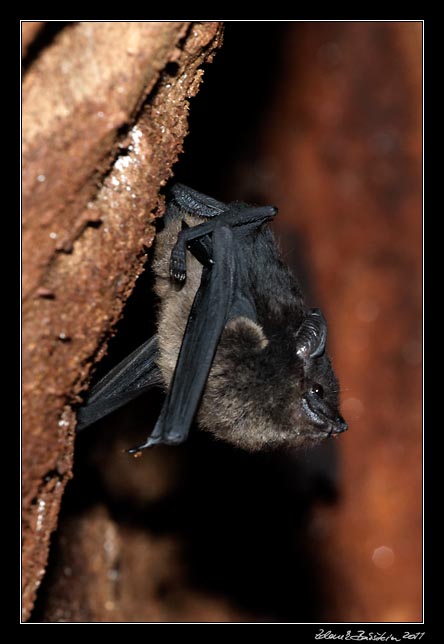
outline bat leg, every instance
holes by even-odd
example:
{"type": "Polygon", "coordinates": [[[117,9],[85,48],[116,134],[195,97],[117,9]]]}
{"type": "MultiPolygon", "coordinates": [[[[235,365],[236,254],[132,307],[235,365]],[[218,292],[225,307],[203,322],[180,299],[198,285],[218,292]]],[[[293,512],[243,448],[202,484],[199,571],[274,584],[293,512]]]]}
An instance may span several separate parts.
{"type": "Polygon", "coordinates": [[[170,387],[157,423],[151,435],[144,444],[128,451],[133,453],[160,443],[174,445],[184,442],[188,436],[191,424],[196,413],[206,384],[218,343],[232,307],[234,287],[235,267],[232,229],[221,227],[216,229],[212,238],[212,257],[206,257],[213,260],[213,265],[203,267],[200,286],[196,293],[190,312],[170,387]]]}
{"type": "Polygon", "coordinates": [[[186,254],[187,246],[194,240],[213,234],[216,229],[222,226],[229,228],[233,228],[242,227],[243,229],[256,228],[264,222],[274,217],[277,212],[276,208],[269,206],[264,207],[246,208],[242,210],[235,209],[227,210],[216,219],[210,220],[196,226],[188,228],[179,232],[177,240],[170,257],[170,273],[173,279],[179,282],[184,282],[186,278],[187,267],[186,260],[186,254]]]}

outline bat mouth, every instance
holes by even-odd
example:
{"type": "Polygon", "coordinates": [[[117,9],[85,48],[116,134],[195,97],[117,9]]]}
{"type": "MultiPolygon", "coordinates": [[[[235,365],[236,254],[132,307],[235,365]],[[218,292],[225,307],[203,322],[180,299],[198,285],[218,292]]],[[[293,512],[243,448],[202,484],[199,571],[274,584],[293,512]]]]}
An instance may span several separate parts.
{"type": "Polygon", "coordinates": [[[333,414],[331,409],[324,401],[319,398],[309,394],[302,397],[302,407],[305,413],[320,434],[329,437],[346,431],[348,428],[346,421],[339,415],[333,414]]]}

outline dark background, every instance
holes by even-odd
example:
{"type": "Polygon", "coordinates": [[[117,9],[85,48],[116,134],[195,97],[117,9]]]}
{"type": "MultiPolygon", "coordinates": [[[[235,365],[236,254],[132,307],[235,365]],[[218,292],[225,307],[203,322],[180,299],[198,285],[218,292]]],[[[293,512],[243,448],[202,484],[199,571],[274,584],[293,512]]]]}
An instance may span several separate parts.
{"type": "MultiPolygon", "coordinates": [[[[422,263],[422,28],[420,23],[235,23],[226,23],[224,46],[206,72],[203,87],[190,106],[190,133],[174,178],[219,199],[278,205],[275,229],[287,262],[301,278],[311,304],[323,308],[329,323],[329,348],[342,388],[342,410],[351,430],[324,447],[302,453],[248,454],[216,442],[197,431],[184,447],[155,449],[136,461],[121,452],[146,436],[162,402],[151,395],[125,408],[77,438],[74,479],[68,485],[51,553],[49,571],[39,591],[33,620],[62,621],[74,573],[109,610],[119,602],[124,620],[133,621],[416,621],[422,618],[421,482],[422,478],[421,359],[422,263]],[[100,546],[112,563],[109,569],[120,581],[119,597],[107,597],[93,565],[100,546]],[[123,559],[113,561],[113,543],[123,541],[123,559]]],[[[138,283],[97,377],[152,333],[151,277],[148,270],[138,283]]]]}

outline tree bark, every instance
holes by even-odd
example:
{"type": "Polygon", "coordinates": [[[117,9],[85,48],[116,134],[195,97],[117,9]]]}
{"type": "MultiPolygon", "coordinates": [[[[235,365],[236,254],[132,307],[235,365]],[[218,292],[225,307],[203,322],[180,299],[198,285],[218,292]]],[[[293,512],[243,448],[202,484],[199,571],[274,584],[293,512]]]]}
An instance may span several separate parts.
{"type": "MultiPolygon", "coordinates": [[[[72,471],[75,415],[71,407],[86,384],[91,368],[106,351],[106,342],[141,271],[154,234],[153,220],[163,212],[163,198],[158,192],[170,177],[187,132],[188,99],[197,93],[203,75],[202,64],[210,62],[221,42],[222,28],[220,23],[157,22],[117,23],[73,23],[65,27],[49,46],[45,47],[27,69],[23,84],[23,379],[22,491],[23,507],[23,620],[28,618],[46,566],[50,536],[56,526],[62,493],[72,471]]],[[[28,22],[22,26],[25,51],[32,39],[28,22]]]]}

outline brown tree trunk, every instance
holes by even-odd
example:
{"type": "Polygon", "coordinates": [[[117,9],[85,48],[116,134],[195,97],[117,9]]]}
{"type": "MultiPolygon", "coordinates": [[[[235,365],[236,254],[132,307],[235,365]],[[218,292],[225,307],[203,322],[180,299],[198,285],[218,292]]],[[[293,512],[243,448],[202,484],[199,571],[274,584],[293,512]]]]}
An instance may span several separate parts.
{"type": "MultiPolygon", "coordinates": [[[[201,64],[210,62],[221,41],[221,23],[194,24],[186,22],[86,23],[70,23],[30,64],[23,81],[23,518],[23,618],[28,619],[38,587],[45,572],[50,536],[56,525],[63,490],[71,475],[75,418],[71,405],[85,386],[92,366],[104,353],[106,342],[138,277],[154,235],[153,220],[163,212],[163,198],[158,192],[169,178],[187,132],[188,99],[197,93],[203,73],[201,64]]],[[[26,22],[23,26],[23,49],[27,48],[41,25],[26,22]]]]}

